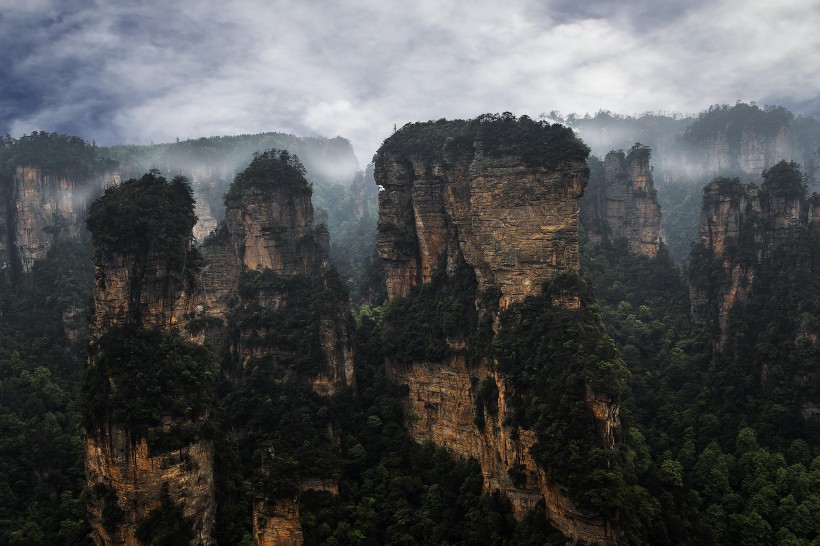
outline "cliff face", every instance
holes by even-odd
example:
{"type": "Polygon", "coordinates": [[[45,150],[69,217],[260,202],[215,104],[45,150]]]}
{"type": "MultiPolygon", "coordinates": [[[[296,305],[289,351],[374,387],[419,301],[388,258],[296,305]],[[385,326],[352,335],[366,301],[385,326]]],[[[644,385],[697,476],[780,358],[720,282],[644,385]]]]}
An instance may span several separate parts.
{"type": "MultiPolygon", "coordinates": [[[[355,383],[349,308],[346,295],[329,265],[329,235],[325,223],[315,223],[310,188],[290,156],[269,152],[256,157],[247,171],[239,176],[227,195],[225,219],[202,247],[203,314],[207,321],[220,323],[222,327],[206,329],[203,334],[207,341],[223,347],[230,356],[224,367],[232,388],[244,398],[276,399],[276,405],[256,417],[266,422],[246,431],[246,423],[235,423],[234,433],[243,450],[258,450],[260,441],[272,445],[261,467],[243,468],[243,477],[277,485],[261,487],[254,492],[251,515],[255,545],[264,546],[298,545],[303,542],[299,511],[298,492],[315,487],[313,476],[302,476],[296,468],[291,475],[278,475],[279,461],[297,456],[285,438],[302,432],[284,433],[280,428],[287,417],[277,412],[291,412],[308,397],[302,388],[326,400],[355,383]],[[273,171],[249,180],[268,167],[273,171]],[[255,377],[270,377],[263,385],[255,377]]],[[[324,427],[322,438],[330,449],[337,449],[332,430],[311,421],[300,426],[324,427]]],[[[248,408],[243,415],[257,415],[261,408],[248,408]]]]}
{"type": "MultiPolygon", "coordinates": [[[[190,272],[192,210],[178,210],[157,200],[148,201],[156,220],[177,214],[190,221],[186,232],[142,232],[124,235],[118,229],[133,229],[131,225],[111,227],[111,219],[129,224],[129,206],[138,208],[146,203],[135,202],[145,187],[169,187],[164,179],[148,174],[140,180],[131,180],[96,203],[97,215],[88,222],[93,234],[95,267],[94,314],[89,329],[92,338],[88,377],[102,376],[95,387],[84,386],[86,400],[93,409],[86,426],[85,461],[87,482],[92,494],[88,508],[93,540],[100,545],[136,545],[141,543],[136,536],[154,514],[165,510],[165,501],[178,508],[190,529],[190,544],[213,544],[212,534],[215,518],[213,448],[211,440],[198,439],[203,425],[207,421],[209,409],[193,410],[184,419],[169,409],[180,399],[194,408],[203,394],[188,380],[177,390],[168,383],[156,385],[166,398],[159,420],[134,421],[152,399],[148,393],[138,392],[136,401],[122,394],[135,382],[144,380],[138,370],[108,363],[112,351],[124,350],[138,356],[146,351],[138,342],[133,342],[135,332],[158,332],[175,337],[198,304],[197,277],[190,272]],[[174,448],[162,447],[158,438],[176,437],[174,448]],[[120,404],[137,404],[122,417],[120,404]],[[101,393],[99,383],[107,387],[101,393]],[[117,198],[130,191],[123,200],[117,198]]],[[[159,371],[148,371],[156,363],[140,361],[135,365],[145,368],[144,374],[149,376],[159,371]]],[[[174,181],[175,187],[185,195],[184,182],[174,181]]],[[[195,368],[191,373],[202,374],[204,370],[195,368]]],[[[158,358],[168,357],[160,352],[158,358]]]]}
{"type": "MultiPolygon", "coordinates": [[[[202,247],[205,265],[202,272],[204,307],[204,313],[210,317],[226,320],[239,299],[239,282],[243,271],[270,271],[277,276],[288,279],[303,278],[322,279],[329,262],[329,235],[324,224],[314,225],[310,191],[284,186],[278,186],[265,190],[250,187],[227,201],[226,218],[214,240],[202,247]]],[[[354,369],[350,333],[347,321],[349,310],[346,300],[339,299],[323,312],[320,319],[319,333],[327,367],[324,372],[315,378],[316,388],[329,394],[354,382],[354,369]]],[[[285,308],[288,304],[288,291],[266,289],[258,292],[253,298],[270,308],[285,308]]],[[[243,358],[251,356],[249,351],[243,358]]]]}
{"type": "MultiPolygon", "coordinates": [[[[412,286],[429,282],[437,271],[452,276],[464,265],[474,272],[477,283],[475,303],[480,315],[489,317],[496,332],[499,327],[498,312],[541,292],[542,284],[559,274],[579,272],[578,239],[579,203],[589,174],[582,160],[570,156],[549,166],[532,164],[520,151],[486,138],[485,125],[459,132],[455,124],[438,129],[443,132],[456,128],[437,148],[424,141],[425,123],[394,135],[417,144],[405,147],[387,140],[375,158],[375,180],[384,188],[379,195],[379,222],[377,246],[385,268],[388,299],[410,295],[412,286]]],[[[511,499],[517,517],[545,499],[548,519],[573,540],[613,544],[615,533],[607,519],[579,510],[535,462],[529,452],[535,441],[535,432],[508,425],[508,399],[504,379],[485,358],[479,367],[466,361],[470,340],[447,339],[452,355],[442,360],[418,360],[403,364],[387,355],[387,371],[393,380],[410,388],[406,403],[407,427],[416,441],[431,440],[463,457],[475,457],[481,464],[486,492],[501,490],[511,499]],[[483,429],[476,424],[478,393],[478,384],[489,377],[499,391],[497,415],[486,415],[483,429]]],[[[590,413],[610,422],[604,429],[617,427],[617,403],[611,402],[604,411],[589,400],[590,413]]],[[[557,304],[577,309],[577,297],[558,298],[557,304]]]]}
{"type": "Polygon", "coordinates": [[[6,220],[5,247],[15,256],[16,266],[22,273],[28,273],[36,260],[44,257],[53,242],[59,238],[75,240],[82,240],[87,237],[84,222],[90,203],[106,188],[120,183],[119,174],[113,171],[105,172],[88,180],[80,180],[65,176],[57,176],[44,173],[38,166],[16,166],[11,182],[11,191],[6,220]]]}
{"type": "MultiPolygon", "coordinates": [[[[717,178],[705,187],[699,227],[700,242],[690,276],[690,296],[693,318],[700,323],[716,322],[718,333],[715,344],[718,349],[725,343],[729,334],[729,314],[735,302],[747,302],[756,278],[776,249],[790,238],[797,229],[805,228],[813,219],[814,214],[802,190],[788,192],[774,182],[765,181],[762,189],[753,184],[743,185],[736,179],[717,178]]],[[[800,175],[794,181],[801,185],[800,175]]],[[[783,161],[774,168],[787,165],[783,161]]]]}
{"type": "Polygon", "coordinates": [[[501,308],[539,291],[542,283],[563,271],[578,271],[578,236],[579,200],[586,183],[587,171],[582,161],[567,161],[558,170],[531,169],[515,155],[497,156],[486,154],[478,142],[475,152],[456,155],[424,156],[383,154],[376,167],[375,176],[378,184],[386,189],[379,193],[379,220],[377,246],[385,267],[388,297],[406,295],[412,286],[429,280],[435,268],[442,262],[452,271],[459,252],[475,271],[481,292],[497,287],[501,292],[501,308]]]}
{"type": "MultiPolygon", "coordinates": [[[[449,449],[458,455],[477,459],[481,465],[485,491],[501,491],[510,499],[514,515],[519,519],[543,500],[551,524],[573,539],[587,543],[612,544],[616,533],[611,522],[577,508],[573,503],[536,463],[530,452],[536,441],[536,436],[532,431],[518,427],[514,430],[506,424],[509,413],[504,379],[498,371],[469,366],[463,356],[457,355],[444,362],[418,362],[408,366],[389,364],[388,371],[394,381],[408,386],[410,390],[406,403],[407,425],[411,435],[417,442],[432,441],[449,449]],[[477,385],[486,378],[491,378],[499,389],[497,415],[490,415],[485,412],[485,424],[482,431],[475,424],[477,385]]],[[[595,416],[608,431],[619,427],[618,408],[610,401],[602,401],[596,407],[595,416]]]]}
{"type": "Polygon", "coordinates": [[[144,438],[135,443],[121,427],[112,427],[97,430],[86,438],[86,474],[89,487],[94,494],[88,508],[94,539],[97,544],[135,546],[142,544],[134,533],[153,511],[161,508],[163,494],[167,493],[172,502],[181,507],[183,517],[192,523],[193,544],[202,545],[215,544],[211,537],[215,516],[213,461],[213,446],[209,441],[195,442],[180,449],[158,455],[152,454],[144,438]],[[115,495],[113,502],[123,514],[123,518],[112,526],[106,522],[107,511],[112,509],[111,492],[115,495]]]}
{"type": "Polygon", "coordinates": [[[601,169],[593,169],[587,189],[581,201],[581,222],[589,239],[593,242],[626,238],[631,252],[652,257],[656,256],[660,243],[660,227],[661,215],[649,162],[650,154],[647,148],[634,148],[627,156],[622,152],[611,151],[607,155],[601,169]]]}
{"type": "Polygon", "coordinates": [[[805,156],[803,145],[796,129],[785,120],[771,121],[765,124],[750,120],[728,120],[721,123],[715,120],[709,120],[710,126],[706,127],[699,126],[697,120],[690,131],[684,138],[685,147],[681,162],[682,167],[690,177],[708,178],[719,175],[744,173],[748,175],[757,176],[765,169],[775,164],[780,160],[793,161],[806,165],[811,165],[811,157],[805,156]]]}

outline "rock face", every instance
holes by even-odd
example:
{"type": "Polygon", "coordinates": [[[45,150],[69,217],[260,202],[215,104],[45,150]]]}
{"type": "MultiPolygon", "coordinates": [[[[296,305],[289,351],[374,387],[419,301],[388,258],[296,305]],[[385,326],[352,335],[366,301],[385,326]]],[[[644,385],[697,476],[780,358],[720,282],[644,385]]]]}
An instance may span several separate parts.
{"type": "Polygon", "coordinates": [[[144,438],[136,443],[119,427],[97,430],[95,435],[86,437],[86,470],[89,487],[99,495],[89,504],[89,515],[96,544],[136,546],[140,544],[135,535],[136,528],[154,510],[160,507],[163,493],[167,493],[171,500],[182,508],[183,517],[193,522],[194,539],[190,544],[203,545],[215,544],[211,536],[215,518],[213,466],[213,445],[209,442],[197,442],[180,449],[158,455],[151,453],[144,438]],[[117,506],[124,514],[123,520],[112,529],[105,524],[105,501],[100,500],[105,494],[99,494],[101,490],[115,493],[117,506]]]}
{"type": "MultiPolygon", "coordinates": [[[[582,159],[572,155],[548,166],[527,161],[522,151],[486,137],[493,127],[441,122],[406,127],[386,141],[375,157],[375,179],[384,189],[379,195],[378,251],[385,267],[388,298],[407,296],[413,286],[430,281],[437,269],[451,275],[464,263],[474,271],[478,286],[476,306],[481,313],[493,313],[488,308],[503,309],[541,291],[542,284],[559,274],[579,272],[578,237],[579,203],[589,175],[582,159]],[[433,147],[426,132],[432,128],[445,136],[433,147]],[[405,139],[412,144],[406,147],[390,139],[405,139]]],[[[504,380],[486,359],[479,367],[466,364],[466,341],[446,340],[464,349],[442,361],[417,361],[402,365],[387,356],[387,371],[394,381],[409,387],[406,403],[407,427],[416,441],[431,440],[464,457],[475,457],[481,464],[486,491],[502,490],[511,500],[518,517],[544,499],[549,520],[574,540],[612,544],[616,535],[609,521],[578,510],[536,464],[528,451],[535,441],[534,432],[506,425],[507,405],[504,380]],[[487,417],[483,431],[476,424],[477,384],[489,376],[499,390],[498,415],[487,417]],[[512,472],[520,476],[513,484],[512,472]]],[[[605,411],[594,411],[590,402],[590,411],[617,422],[617,406],[613,404],[605,411]]],[[[562,305],[577,307],[578,301],[561,301],[562,305]]],[[[512,132],[510,119],[503,120],[512,132]]],[[[499,328],[496,314],[493,328],[499,328]]]]}
{"type": "MultiPolygon", "coordinates": [[[[199,429],[208,416],[194,417],[194,422],[180,423],[165,415],[161,426],[146,426],[138,433],[113,420],[110,413],[106,416],[96,416],[86,429],[85,460],[87,483],[93,494],[88,507],[93,539],[98,545],[140,545],[136,533],[153,511],[162,508],[164,498],[181,509],[182,515],[191,526],[192,544],[201,545],[215,544],[211,536],[215,519],[213,447],[209,439],[186,441],[176,449],[152,449],[150,440],[177,427],[199,429]],[[119,512],[121,516],[112,520],[111,512],[119,512]]],[[[89,326],[92,349],[88,367],[93,369],[98,363],[95,348],[112,329],[129,325],[149,331],[176,332],[183,327],[190,311],[199,305],[196,277],[184,274],[191,247],[191,220],[188,230],[170,250],[143,250],[118,243],[110,243],[98,232],[94,234],[95,276],[93,321],[89,326]]],[[[112,377],[110,381],[114,392],[119,388],[112,377]]],[[[126,186],[137,184],[133,179],[126,186]]]]}
{"type": "MultiPolygon", "coordinates": [[[[226,221],[218,228],[217,238],[202,247],[205,264],[202,274],[204,290],[204,314],[225,321],[238,300],[239,279],[243,271],[257,271],[270,270],[278,276],[286,278],[302,277],[320,279],[329,262],[329,235],[325,224],[314,225],[310,189],[306,188],[278,186],[266,190],[248,188],[227,201],[226,221]]],[[[327,367],[325,373],[315,379],[318,390],[329,393],[354,383],[354,367],[350,333],[347,321],[349,310],[346,300],[340,300],[320,318],[320,335],[327,367]]],[[[258,296],[268,307],[276,308],[284,304],[287,294],[265,293],[258,296]]]]}
{"type": "Polygon", "coordinates": [[[35,165],[16,166],[12,179],[9,199],[6,204],[3,247],[6,256],[2,261],[24,273],[29,273],[35,261],[44,257],[56,239],[87,240],[87,233],[84,226],[84,220],[91,202],[106,188],[120,183],[119,173],[112,171],[107,171],[87,180],[48,174],[35,165]]]}
{"type": "MultiPolygon", "coordinates": [[[[699,243],[690,273],[690,295],[693,319],[703,324],[716,323],[718,332],[714,345],[719,349],[729,336],[729,313],[736,302],[747,301],[761,268],[765,267],[773,252],[790,237],[794,230],[805,228],[815,214],[803,190],[783,186],[784,181],[766,180],[761,188],[753,184],[743,185],[737,179],[717,178],[704,188],[703,204],[699,226],[699,243]]],[[[781,162],[767,172],[772,173],[774,169],[791,167],[792,173],[796,172],[793,182],[803,183],[794,163],[781,162]]]]}
{"type": "Polygon", "coordinates": [[[689,177],[707,178],[719,175],[738,175],[743,174],[757,176],[765,169],[782,160],[797,162],[804,165],[811,165],[811,158],[804,153],[803,144],[795,128],[785,120],[769,120],[767,126],[748,120],[728,120],[722,123],[715,122],[708,128],[698,126],[698,120],[684,138],[685,147],[681,163],[689,177]]]}
{"type": "Polygon", "coordinates": [[[254,503],[253,514],[254,540],[257,546],[301,546],[303,542],[303,535],[300,523],[300,516],[298,500],[294,499],[282,500],[275,502],[271,502],[261,497],[254,503]]]}
{"type": "Polygon", "coordinates": [[[587,235],[592,242],[625,238],[631,252],[651,257],[656,257],[660,243],[660,229],[661,215],[649,162],[650,154],[648,148],[637,145],[626,155],[622,152],[611,151],[607,154],[601,169],[592,169],[589,185],[581,201],[581,221],[587,235]]]}
{"type": "MultiPolygon", "coordinates": [[[[543,500],[550,523],[574,540],[586,543],[612,544],[615,540],[616,532],[611,522],[578,509],[572,502],[535,462],[529,451],[536,442],[535,433],[520,427],[514,431],[505,423],[509,416],[503,377],[496,371],[489,370],[485,367],[471,368],[463,356],[457,355],[444,362],[418,362],[408,366],[389,364],[388,371],[394,381],[408,386],[410,390],[407,402],[407,425],[411,435],[417,442],[432,441],[449,449],[458,455],[477,459],[481,465],[485,491],[501,491],[510,499],[514,515],[519,519],[543,500]],[[485,414],[486,425],[482,431],[475,424],[476,385],[486,377],[492,378],[499,390],[497,416],[485,414]],[[511,478],[515,472],[517,479],[511,478]]],[[[595,415],[609,431],[619,426],[617,407],[610,402],[595,404],[607,415],[595,415]]]]}
{"type": "MultiPolygon", "coordinates": [[[[226,347],[236,368],[228,379],[238,388],[254,389],[243,383],[246,370],[256,366],[259,373],[288,377],[307,377],[307,388],[324,397],[330,397],[354,384],[355,378],[349,308],[346,292],[334,289],[335,276],[329,266],[329,235],[325,223],[315,221],[310,187],[301,175],[289,182],[268,176],[243,186],[240,175],[229,191],[225,219],[201,248],[205,264],[202,271],[204,317],[218,322],[228,328],[212,328],[204,333],[206,340],[226,347]],[[291,364],[309,356],[297,354],[298,348],[281,336],[292,337],[299,328],[298,338],[317,339],[321,363],[317,371],[305,371],[291,364]],[[324,298],[320,310],[314,307],[313,297],[324,298]],[[316,312],[315,320],[303,316],[316,312]],[[258,320],[248,322],[247,316],[255,316],[258,320]]],[[[273,497],[258,489],[252,507],[253,538],[258,546],[300,545],[303,541],[297,497],[273,497]]],[[[277,156],[265,153],[254,159],[247,173],[261,164],[278,165],[277,156]]],[[[315,489],[310,483],[299,482],[300,490],[315,489]]],[[[242,436],[245,423],[236,423],[237,435],[242,436]]],[[[254,438],[260,437],[260,430],[251,431],[254,438]]],[[[284,169],[292,174],[292,164],[284,169]]],[[[272,449],[271,456],[281,456],[272,449]]],[[[245,469],[252,473],[260,469],[245,469]]],[[[294,381],[295,388],[302,384],[294,381]]]]}
{"type": "Polygon", "coordinates": [[[379,192],[379,218],[377,247],[384,264],[389,298],[406,295],[412,286],[429,280],[435,268],[442,263],[451,271],[460,252],[475,272],[482,292],[494,287],[500,290],[502,308],[539,291],[543,282],[563,271],[578,271],[578,237],[579,199],[583,193],[588,173],[583,161],[567,161],[558,169],[529,168],[519,156],[487,154],[478,141],[473,152],[456,155],[445,154],[430,156],[382,154],[376,164],[375,179],[386,190],[379,192]]]}

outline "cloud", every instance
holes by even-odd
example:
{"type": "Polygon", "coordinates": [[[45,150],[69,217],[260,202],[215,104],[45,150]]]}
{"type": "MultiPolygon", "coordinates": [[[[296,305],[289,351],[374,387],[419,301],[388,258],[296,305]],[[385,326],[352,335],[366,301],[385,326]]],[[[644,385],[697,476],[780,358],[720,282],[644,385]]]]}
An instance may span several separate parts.
{"type": "Polygon", "coordinates": [[[509,111],[534,116],[554,109],[581,113],[607,109],[628,114],[660,109],[695,113],[714,103],[732,103],[737,99],[784,104],[817,115],[820,62],[820,9],[809,9],[805,0],[731,2],[679,1],[587,2],[522,0],[465,2],[424,0],[413,2],[351,0],[344,2],[184,0],[171,3],[149,0],[138,3],[70,0],[39,0],[22,3],[0,0],[0,131],[17,135],[34,130],[63,131],[106,144],[124,142],[146,143],[209,135],[277,131],[351,138],[360,160],[365,163],[393,127],[410,121],[473,116],[485,112],[509,111]]]}

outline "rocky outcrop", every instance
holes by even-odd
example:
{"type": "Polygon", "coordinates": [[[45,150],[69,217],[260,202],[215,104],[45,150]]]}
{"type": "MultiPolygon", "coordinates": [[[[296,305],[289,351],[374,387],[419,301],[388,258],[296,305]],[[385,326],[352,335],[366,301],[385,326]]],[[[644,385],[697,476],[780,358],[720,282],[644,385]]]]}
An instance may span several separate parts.
{"type": "MultiPolygon", "coordinates": [[[[444,362],[420,362],[407,366],[392,364],[387,369],[394,381],[408,386],[410,390],[406,402],[407,426],[412,437],[419,442],[432,441],[449,449],[462,457],[477,459],[481,465],[485,492],[502,491],[510,500],[515,516],[519,519],[541,501],[545,501],[547,514],[552,524],[574,540],[586,543],[612,544],[615,540],[615,529],[604,519],[578,509],[572,502],[535,462],[529,451],[537,441],[534,432],[519,427],[514,431],[506,423],[509,417],[505,382],[499,371],[470,367],[463,355],[456,355],[444,362]],[[486,378],[492,378],[498,389],[498,410],[496,415],[485,414],[485,424],[482,431],[475,423],[477,386],[486,378]]],[[[606,429],[611,430],[619,425],[616,405],[591,399],[590,408],[606,429]]]]}
{"type": "MultiPolygon", "coordinates": [[[[211,440],[199,438],[199,432],[208,418],[208,411],[181,420],[164,414],[159,425],[148,423],[124,423],[114,417],[116,409],[104,402],[106,409],[88,416],[91,422],[86,425],[85,462],[87,482],[92,494],[88,507],[93,539],[98,544],[135,546],[140,543],[136,535],[148,519],[167,502],[180,509],[192,536],[190,543],[200,545],[215,544],[211,536],[215,519],[213,448],[211,440]],[[154,439],[170,435],[179,437],[174,448],[155,446],[154,439]],[[179,435],[181,430],[192,434],[179,435]]],[[[112,331],[128,327],[147,332],[178,333],[198,305],[198,278],[190,272],[193,211],[171,207],[165,210],[145,188],[169,188],[164,178],[150,174],[139,180],[130,180],[116,190],[126,196],[118,200],[116,193],[107,194],[96,204],[97,214],[89,223],[93,233],[95,270],[94,311],[89,330],[92,339],[89,361],[89,378],[96,374],[106,351],[97,349],[112,331]],[[125,208],[151,206],[155,222],[173,214],[190,221],[186,232],[166,227],[156,232],[133,233],[112,225],[120,220],[129,221],[125,208]]],[[[113,376],[105,378],[108,393],[85,392],[86,399],[114,397],[123,386],[113,376]]],[[[140,352],[139,345],[129,346],[130,338],[122,336],[115,340],[114,346],[140,352]]],[[[140,370],[125,370],[124,381],[139,380],[140,370]]],[[[192,387],[194,397],[202,394],[192,387]]],[[[176,187],[186,183],[174,180],[176,187]]],[[[150,393],[138,393],[149,399],[150,393]]]]}
{"type": "MultiPolygon", "coordinates": [[[[297,389],[308,389],[326,399],[354,385],[355,377],[349,307],[346,294],[329,264],[329,235],[325,222],[326,214],[315,214],[311,202],[311,189],[300,170],[299,161],[280,150],[257,155],[245,173],[240,173],[227,194],[225,219],[202,247],[203,314],[206,323],[220,325],[205,329],[204,338],[231,355],[225,367],[228,380],[246,396],[250,393],[263,399],[273,394],[284,400],[297,389]],[[262,393],[253,377],[263,374],[273,378],[262,393]],[[288,388],[277,391],[277,384],[288,382],[288,388]]],[[[262,546],[303,544],[298,495],[271,494],[264,486],[254,492],[251,517],[255,544],[262,546]]],[[[274,446],[268,453],[274,464],[277,457],[289,457],[272,436],[283,436],[282,431],[273,429],[245,431],[245,423],[236,423],[235,433],[241,443],[264,440],[274,446]]],[[[322,481],[276,475],[263,463],[262,468],[243,468],[246,476],[263,474],[266,480],[295,481],[297,490],[314,489],[322,481]]],[[[326,438],[327,444],[337,449],[332,429],[326,438]]],[[[332,483],[330,488],[338,494],[338,487],[332,483]]]]}
{"type": "MultiPolygon", "coordinates": [[[[534,124],[527,119],[505,118],[481,119],[470,122],[440,122],[407,126],[385,142],[375,157],[375,181],[384,188],[379,194],[378,251],[384,265],[389,300],[409,295],[413,286],[431,281],[435,274],[455,275],[463,266],[475,273],[477,284],[475,303],[480,314],[490,314],[494,330],[499,331],[498,311],[541,292],[543,284],[561,273],[579,272],[578,239],[579,203],[589,175],[583,159],[588,151],[566,129],[534,124]],[[554,161],[537,162],[524,151],[543,146],[538,157],[551,157],[554,161]],[[550,155],[562,140],[564,157],[550,155]],[[530,131],[525,138],[517,130],[524,128],[530,131]],[[533,134],[549,137],[540,142],[533,134]]],[[[544,499],[549,520],[573,540],[613,544],[617,535],[610,521],[578,509],[536,463],[529,451],[536,441],[534,432],[508,424],[506,383],[491,361],[467,365],[468,341],[447,339],[451,356],[443,360],[401,363],[387,355],[387,372],[395,382],[408,386],[409,394],[405,401],[407,426],[416,441],[431,440],[464,457],[474,457],[480,462],[486,491],[502,491],[509,497],[518,518],[544,499]],[[485,415],[485,427],[477,426],[477,385],[489,377],[499,391],[497,415],[485,415]]],[[[609,431],[617,426],[617,405],[613,402],[607,407],[593,395],[588,403],[592,415],[612,422],[602,428],[609,431]]],[[[577,297],[558,297],[555,304],[578,309],[577,297]]]]}
{"type": "Polygon", "coordinates": [[[699,229],[699,240],[690,269],[690,297],[694,321],[704,324],[716,324],[717,330],[715,345],[718,349],[725,343],[729,334],[729,314],[736,302],[747,302],[757,276],[777,248],[790,238],[794,230],[803,228],[814,219],[814,211],[806,197],[802,184],[802,176],[794,163],[781,162],[765,173],[762,187],[752,184],[744,185],[737,179],[717,178],[705,187],[699,229]]]}
{"type": "Polygon", "coordinates": [[[613,241],[625,237],[630,252],[651,257],[656,257],[660,243],[660,229],[661,215],[649,162],[650,152],[648,148],[636,144],[626,156],[623,151],[612,151],[608,153],[601,168],[593,169],[588,187],[581,201],[581,222],[590,241],[599,243],[605,240],[613,241]]]}
{"type": "Polygon", "coordinates": [[[257,546],[301,546],[303,542],[303,535],[300,523],[299,502],[295,499],[273,501],[261,498],[254,503],[253,514],[254,542],[257,546]]]}
{"type": "MultiPolygon", "coordinates": [[[[225,221],[218,229],[214,238],[201,248],[205,264],[202,271],[204,310],[205,316],[225,321],[239,300],[238,290],[240,277],[243,271],[270,271],[282,278],[302,277],[317,280],[322,279],[329,262],[329,236],[325,224],[314,225],[310,188],[281,185],[265,189],[251,188],[235,193],[228,201],[225,221]]],[[[315,378],[316,390],[328,395],[354,383],[354,370],[351,336],[348,323],[349,309],[346,299],[340,299],[325,310],[320,319],[319,333],[326,363],[326,372],[315,378]]],[[[270,290],[258,294],[258,299],[273,309],[286,306],[288,294],[270,290]]]]}
{"type": "Polygon", "coordinates": [[[406,295],[412,286],[429,280],[435,268],[442,264],[449,270],[454,269],[458,253],[475,270],[481,292],[497,287],[502,292],[501,308],[540,291],[542,283],[563,271],[577,271],[579,200],[584,191],[588,173],[583,161],[567,160],[557,168],[531,168],[517,155],[489,153],[479,140],[472,150],[459,153],[445,151],[429,155],[379,153],[374,178],[385,189],[379,193],[379,217],[377,247],[384,264],[389,298],[406,295]]]}
{"type": "Polygon", "coordinates": [[[181,449],[159,454],[152,454],[145,439],[134,442],[120,426],[97,430],[86,438],[86,469],[87,481],[93,494],[88,509],[96,544],[136,546],[142,543],[136,539],[135,531],[151,512],[161,508],[163,494],[167,494],[174,503],[182,508],[183,517],[192,523],[193,539],[190,544],[202,545],[215,544],[211,536],[215,518],[213,462],[213,448],[210,442],[196,442],[181,449]],[[122,511],[122,519],[111,526],[105,521],[112,502],[122,511]]]}
{"type": "Polygon", "coordinates": [[[35,261],[44,257],[56,239],[88,240],[84,222],[90,203],[106,188],[120,183],[119,174],[115,171],[107,171],[88,179],[78,179],[69,176],[48,174],[35,165],[16,166],[11,182],[10,197],[7,214],[4,246],[14,258],[15,266],[23,273],[29,273],[35,261]]]}

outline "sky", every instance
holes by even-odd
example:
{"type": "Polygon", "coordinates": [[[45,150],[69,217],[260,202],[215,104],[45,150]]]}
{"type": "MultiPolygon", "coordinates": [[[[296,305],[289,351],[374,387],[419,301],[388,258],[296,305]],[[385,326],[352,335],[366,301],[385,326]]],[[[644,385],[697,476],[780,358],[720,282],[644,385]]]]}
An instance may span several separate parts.
{"type": "Polygon", "coordinates": [[[209,136],[279,131],[305,136],[342,136],[351,140],[360,162],[366,165],[384,138],[406,123],[441,118],[471,118],[483,113],[508,111],[533,117],[552,111],[581,114],[607,110],[627,115],[655,111],[695,114],[714,104],[733,104],[737,100],[786,106],[796,113],[820,115],[820,0],[626,0],[622,1],[530,0],[334,0],[161,0],[0,0],[0,132],[16,138],[35,130],[72,134],[105,145],[124,143],[143,144],[209,136]]]}

